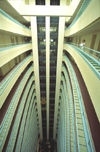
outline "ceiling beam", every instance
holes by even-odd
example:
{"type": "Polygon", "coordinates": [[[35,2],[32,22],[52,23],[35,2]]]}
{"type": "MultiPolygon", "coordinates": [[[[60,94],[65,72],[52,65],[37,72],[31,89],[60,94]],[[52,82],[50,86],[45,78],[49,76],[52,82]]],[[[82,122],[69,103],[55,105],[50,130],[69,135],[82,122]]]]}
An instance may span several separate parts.
{"type": "Polygon", "coordinates": [[[71,7],[67,6],[52,6],[46,5],[48,6],[35,5],[37,6],[31,5],[23,5],[23,7],[18,10],[21,15],[24,16],[64,16],[64,17],[68,16],[72,16],[73,14],[73,10],[69,8],[71,7]]]}

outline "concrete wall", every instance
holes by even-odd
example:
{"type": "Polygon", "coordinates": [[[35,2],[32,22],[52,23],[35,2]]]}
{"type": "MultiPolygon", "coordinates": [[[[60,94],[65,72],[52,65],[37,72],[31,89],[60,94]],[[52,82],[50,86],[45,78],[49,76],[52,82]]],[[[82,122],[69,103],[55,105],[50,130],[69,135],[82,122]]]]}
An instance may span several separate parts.
{"type": "Polygon", "coordinates": [[[78,44],[84,40],[86,41],[85,44],[85,46],[91,48],[92,39],[93,35],[96,35],[96,38],[93,49],[96,50],[97,50],[100,51],[100,50],[98,50],[98,48],[100,41],[100,31],[93,31],[95,32],[86,33],[82,35],[82,34],[77,36],[73,36],[72,43],[78,44]]]}
{"type": "MultiPolygon", "coordinates": [[[[4,48],[15,45],[19,44],[24,43],[27,41],[27,37],[26,37],[19,35],[18,35],[11,33],[0,31],[0,48],[4,48]]],[[[8,73],[13,67],[24,59],[26,55],[26,53],[24,53],[16,57],[6,64],[1,67],[0,70],[0,77],[2,77],[8,73]]],[[[8,54],[8,58],[10,58],[10,55],[9,57],[10,54],[8,54]]],[[[1,50],[1,56],[3,52],[1,50]]],[[[17,49],[16,51],[18,52],[17,49]]],[[[10,53],[10,49],[9,52],[10,53]]]]}
{"type": "Polygon", "coordinates": [[[25,37],[20,35],[12,34],[14,33],[4,32],[0,31],[0,48],[2,48],[6,47],[11,46],[11,42],[12,44],[13,45],[21,43],[25,43],[23,42],[27,41],[27,37],[25,37]]]}

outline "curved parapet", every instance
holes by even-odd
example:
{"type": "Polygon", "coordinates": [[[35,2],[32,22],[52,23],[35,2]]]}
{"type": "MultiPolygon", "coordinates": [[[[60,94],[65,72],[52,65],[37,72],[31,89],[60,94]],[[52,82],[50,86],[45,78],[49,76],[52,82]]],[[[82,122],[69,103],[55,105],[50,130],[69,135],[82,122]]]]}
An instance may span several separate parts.
{"type": "Polygon", "coordinates": [[[15,67],[12,71],[12,72],[9,73],[5,78],[5,80],[4,78],[2,82],[1,80],[0,87],[0,110],[3,104],[4,104],[5,100],[7,97],[9,93],[19,77],[20,77],[21,74],[28,65],[31,61],[32,63],[32,56],[30,56],[28,57],[15,67]]]}
{"type": "Polygon", "coordinates": [[[71,151],[75,152],[77,151],[84,152],[88,151],[89,152],[93,152],[95,151],[94,144],[92,140],[91,132],[88,123],[86,112],[84,106],[84,104],[81,92],[74,69],[70,61],[66,55],[67,54],[64,54],[63,58],[62,69],[61,82],[60,89],[59,104],[60,108],[59,106],[58,123],[58,147],[59,151],[71,151]]]}
{"type": "Polygon", "coordinates": [[[32,49],[32,44],[30,43],[27,43],[23,44],[12,46],[5,48],[1,48],[0,51],[0,67],[1,67],[16,57],[32,49]]]}
{"type": "Polygon", "coordinates": [[[92,68],[91,69],[89,65],[79,53],[79,52],[76,51],[75,48],[74,48],[70,45],[66,45],[68,44],[64,45],[64,50],[65,50],[72,56],[74,60],[77,65],[77,66],[80,70],[80,71],[85,83],[90,96],[94,107],[98,118],[100,122],[100,106],[99,102],[100,98],[100,80],[95,73],[92,68]]]}
{"type": "Polygon", "coordinates": [[[65,36],[70,36],[80,31],[85,28],[89,25],[94,22],[100,18],[100,1],[98,0],[91,0],[89,4],[82,14],[71,27],[67,29],[66,27],[65,36]],[[96,9],[94,9],[95,6],[96,9]]]}
{"type": "Polygon", "coordinates": [[[18,34],[25,36],[26,36],[30,37],[31,35],[31,30],[25,26],[14,19],[1,9],[0,10],[0,30],[3,30],[4,31],[13,33],[18,34]]]}
{"type": "Polygon", "coordinates": [[[3,120],[0,126],[0,151],[2,151],[4,145],[9,131],[13,117],[14,117],[14,114],[18,104],[20,98],[26,83],[29,78],[30,74],[31,76],[32,70],[32,65],[27,71],[21,81],[20,84],[17,89],[11,101],[8,109],[7,110],[6,115],[5,115],[3,120]]]}
{"type": "MultiPolygon", "coordinates": [[[[7,149],[7,151],[13,151],[16,140],[17,134],[21,119],[23,112],[24,110],[27,117],[28,109],[29,105],[31,108],[30,104],[30,100],[31,101],[31,105],[33,101],[35,103],[33,99],[32,101],[31,98],[34,98],[35,94],[34,92],[33,94],[34,87],[34,83],[32,86],[33,78],[32,76],[31,79],[29,81],[24,93],[23,97],[21,101],[20,107],[19,107],[17,115],[15,121],[12,132],[10,138],[7,149]],[[26,103],[26,101],[28,95],[28,99],[26,103]]],[[[22,135],[20,138],[23,137],[22,135]]],[[[22,125],[23,127],[25,126],[23,125],[22,125]]],[[[22,142],[21,140],[20,144],[22,142]]],[[[25,120],[24,122],[26,123],[25,120]]],[[[25,118],[26,120],[26,117],[25,118]]]]}

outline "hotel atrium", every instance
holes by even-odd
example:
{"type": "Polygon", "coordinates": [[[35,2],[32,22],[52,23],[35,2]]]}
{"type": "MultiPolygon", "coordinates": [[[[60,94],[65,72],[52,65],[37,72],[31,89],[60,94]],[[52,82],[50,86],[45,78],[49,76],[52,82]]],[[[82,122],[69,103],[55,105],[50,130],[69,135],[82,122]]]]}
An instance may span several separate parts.
{"type": "Polygon", "coordinates": [[[0,152],[100,152],[100,76],[100,0],[0,0],[0,152]]]}

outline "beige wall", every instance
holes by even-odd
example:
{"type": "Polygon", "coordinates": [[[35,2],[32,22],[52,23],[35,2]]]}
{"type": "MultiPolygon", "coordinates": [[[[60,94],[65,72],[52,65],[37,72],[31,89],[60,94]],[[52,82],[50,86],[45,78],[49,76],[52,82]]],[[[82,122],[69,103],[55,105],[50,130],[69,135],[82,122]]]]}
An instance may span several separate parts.
{"type": "MultiPolygon", "coordinates": [[[[27,37],[21,36],[22,35],[17,35],[12,33],[0,31],[0,48],[4,48],[10,46],[12,46],[13,43],[15,45],[18,44],[26,42],[24,41],[27,40],[27,37]]],[[[26,55],[26,53],[21,54],[23,55],[17,56],[17,57],[13,59],[9,62],[0,68],[0,75],[1,77],[8,73],[13,67],[24,59],[26,55]]]]}
{"type": "Polygon", "coordinates": [[[0,68],[0,76],[5,76],[13,67],[19,63],[25,58],[26,54],[26,53],[23,54],[15,58],[0,68]]]}
{"type": "Polygon", "coordinates": [[[24,36],[16,35],[11,33],[5,32],[7,33],[0,31],[0,48],[6,47],[10,45],[10,43],[16,44],[21,43],[23,43],[25,41],[25,37],[24,36]]]}
{"type": "MultiPolygon", "coordinates": [[[[97,50],[98,48],[99,43],[100,39],[100,31],[93,33],[97,35],[96,38],[96,42],[94,46],[94,49],[97,50]]],[[[100,50],[99,49],[99,51],[100,51],[100,50]]]]}
{"type": "Polygon", "coordinates": [[[86,41],[85,46],[90,48],[92,40],[92,36],[95,35],[96,35],[96,40],[94,46],[94,48],[92,49],[97,50],[98,48],[98,47],[100,39],[100,31],[93,31],[95,32],[86,33],[82,35],[83,34],[76,36],[73,37],[73,41],[71,42],[78,44],[80,38],[81,42],[83,41],[81,40],[85,40],[86,41]]]}

